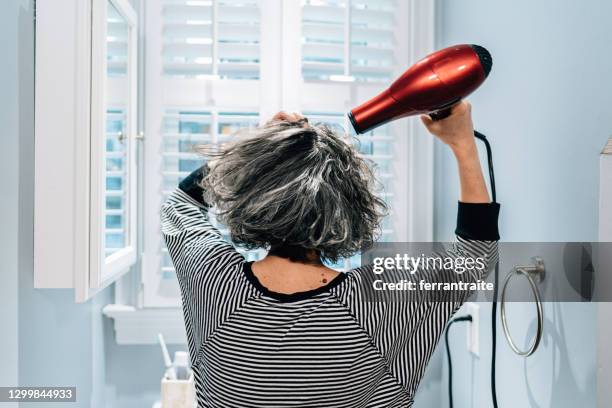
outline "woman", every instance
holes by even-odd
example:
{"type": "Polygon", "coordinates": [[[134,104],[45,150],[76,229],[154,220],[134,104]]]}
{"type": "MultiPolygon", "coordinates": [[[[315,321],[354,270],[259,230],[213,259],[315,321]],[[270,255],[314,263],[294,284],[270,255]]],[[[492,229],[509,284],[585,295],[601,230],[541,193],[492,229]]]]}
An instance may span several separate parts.
{"type": "MultiPolygon", "coordinates": [[[[162,208],[163,233],[179,279],[188,341],[199,407],[411,407],[419,381],[447,321],[470,293],[466,291],[444,303],[427,298],[409,302],[369,301],[365,295],[372,267],[367,265],[342,274],[325,266],[323,261],[347,257],[373,242],[385,205],[373,194],[373,175],[354,149],[326,127],[311,125],[300,115],[280,113],[273,120],[217,155],[212,166],[205,166],[185,179],[162,208]],[[208,221],[207,209],[216,204],[221,221],[228,227],[233,241],[249,248],[270,248],[266,258],[249,264],[208,221]]],[[[461,280],[471,282],[481,279],[496,260],[498,203],[490,203],[473,136],[470,105],[462,101],[448,118],[434,123],[428,116],[421,117],[428,130],[451,148],[458,162],[461,189],[455,245],[443,257],[483,257],[488,269],[461,274],[461,280]]],[[[460,275],[441,269],[429,277],[457,280],[460,275]]]]}

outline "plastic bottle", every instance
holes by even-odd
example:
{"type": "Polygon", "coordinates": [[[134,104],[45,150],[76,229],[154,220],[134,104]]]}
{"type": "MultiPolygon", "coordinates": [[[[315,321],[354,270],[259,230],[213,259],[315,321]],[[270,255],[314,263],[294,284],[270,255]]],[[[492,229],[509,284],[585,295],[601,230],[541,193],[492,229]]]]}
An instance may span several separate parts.
{"type": "Polygon", "coordinates": [[[183,351],[176,351],[174,355],[174,359],[173,366],[177,381],[178,380],[188,380],[190,375],[189,362],[189,357],[187,352],[183,351]]]}

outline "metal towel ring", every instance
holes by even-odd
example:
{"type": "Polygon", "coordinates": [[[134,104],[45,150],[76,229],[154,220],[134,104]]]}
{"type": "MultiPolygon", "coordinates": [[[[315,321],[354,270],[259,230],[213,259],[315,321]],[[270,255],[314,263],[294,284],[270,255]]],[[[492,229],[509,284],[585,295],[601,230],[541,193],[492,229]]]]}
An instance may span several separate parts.
{"type": "Polygon", "coordinates": [[[533,257],[534,266],[515,266],[506,276],[503,287],[501,297],[501,305],[500,309],[502,326],[504,331],[504,334],[512,350],[517,354],[521,356],[527,357],[533,354],[537,349],[542,337],[543,327],[543,316],[542,305],[539,291],[532,275],[536,275],[540,282],[544,281],[545,273],[545,268],[543,260],[538,257],[533,257]],[[538,324],[536,334],[530,346],[527,350],[520,350],[513,341],[508,328],[505,309],[505,300],[506,290],[511,278],[520,275],[524,276],[530,284],[535,299],[537,310],[537,320],[538,324]]]}

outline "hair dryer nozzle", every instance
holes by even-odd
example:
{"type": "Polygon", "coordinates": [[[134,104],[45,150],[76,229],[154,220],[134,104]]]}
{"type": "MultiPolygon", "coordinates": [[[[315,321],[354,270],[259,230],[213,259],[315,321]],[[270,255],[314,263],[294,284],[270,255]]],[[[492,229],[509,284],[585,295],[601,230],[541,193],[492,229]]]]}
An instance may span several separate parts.
{"type": "Polygon", "coordinates": [[[488,77],[492,67],[492,59],[491,55],[488,50],[483,47],[478,45],[472,44],[471,47],[477,55],[479,59],[485,74],[485,78],[488,77]]]}

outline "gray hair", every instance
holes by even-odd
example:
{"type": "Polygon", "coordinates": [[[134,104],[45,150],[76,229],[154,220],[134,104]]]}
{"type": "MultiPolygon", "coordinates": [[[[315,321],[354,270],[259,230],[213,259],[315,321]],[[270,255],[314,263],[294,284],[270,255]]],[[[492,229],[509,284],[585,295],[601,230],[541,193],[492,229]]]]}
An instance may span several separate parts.
{"type": "Polygon", "coordinates": [[[202,182],[208,203],[216,205],[219,220],[226,225],[234,242],[249,249],[288,246],[316,250],[322,259],[334,262],[341,258],[347,257],[372,244],[379,234],[381,219],[388,212],[385,202],[375,195],[375,177],[367,161],[361,157],[355,148],[347,143],[328,126],[322,124],[310,125],[303,120],[298,122],[279,121],[243,131],[245,137],[215,152],[205,145],[197,149],[216,162],[202,182]]]}

